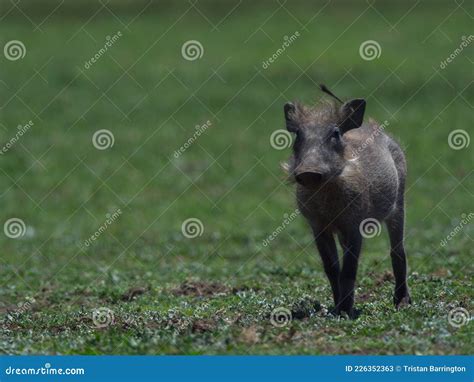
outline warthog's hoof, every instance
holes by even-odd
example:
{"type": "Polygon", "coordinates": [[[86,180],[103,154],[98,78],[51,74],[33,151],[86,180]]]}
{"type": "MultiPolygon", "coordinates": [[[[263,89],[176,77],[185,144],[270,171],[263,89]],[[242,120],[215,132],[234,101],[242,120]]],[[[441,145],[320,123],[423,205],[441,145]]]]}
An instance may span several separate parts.
{"type": "Polygon", "coordinates": [[[412,301],[410,295],[406,295],[406,296],[399,298],[395,298],[394,300],[396,308],[396,309],[400,309],[406,307],[412,303],[412,301]]]}
{"type": "Polygon", "coordinates": [[[350,310],[351,311],[347,313],[350,319],[354,320],[358,318],[361,315],[362,311],[362,310],[354,308],[350,310]]]}
{"type": "Polygon", "coordinates": [[[336,317],[343,317],[351,319],[357,319],[361,314],[361,310],[359,309],[353,308],[348,312],[334,307],[330,309],[328,313],[336,317]]]}

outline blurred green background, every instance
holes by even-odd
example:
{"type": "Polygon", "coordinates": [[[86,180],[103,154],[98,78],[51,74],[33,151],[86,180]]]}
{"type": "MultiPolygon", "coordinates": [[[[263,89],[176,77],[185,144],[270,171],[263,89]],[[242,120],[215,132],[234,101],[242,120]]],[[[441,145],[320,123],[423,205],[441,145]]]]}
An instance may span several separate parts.
{"type": "Polygon", "coordinates": [[[74,1],[2,1],[0,9],[0,48],[15,39],[24,45],[24,57],[12,60],[0,55],[0,134],[2,146],[18,135],[18,125],[34,123],[0,158],[1,224],[16,217],[26,225],[19,239],[0,234],[0,312],[2,316],[0,351],[7,353],[237,354],[439,354],[472,353],[472,322],[455,328],[447,319],[454,309],[472,310],[473,224],[461,224],[473,207],[473,144],[467,145],[472,133],[472,76],[473,48],[469,43],[459,51],[462,42],[471,40],[473,6],[452,1],[384,2],[269,2],[227,1],[222,2],[74,1]],[[366,241],[359,269],[356,303],[364,312],[359,320],[351,321],[327,316],[331,293],[303,217],[293,220],[268,247],[261,244],[295,208],[292,186],[287,184],[278,164],[289,156],[291,149],[277,150],[270,145],[270,134],[284,127],[282,107],[286,101],[298,99],[310,105],[322,97],[318,85],[325,82],[340,98],[365,97],[368,103],[367,116],[390,123],[387,130],[405,148],[409,170],[407,190],[407,239],[413,306],[396,313],[391,303],[393,284],[386,233],[366,241]],[[97,150],[92,141],[95,131],[107,128],[113,135],[113,147],[97,150]],[[291,322],[279,329],[268,318],[280,306],[293,312],[291,322]],[[190,239],[183,236],[182,223],[196,217],[202,224],[201,236],[190,239]],[[194,39],[202,46],[199,59],[187,60],[182,53],[183,44],[194,39]],[[367,61],[358,51],[364,42],[373,40],[379,45],[379,56],[367,61]],[[118,208],[122,214],[88,246],[83,244],[118,208]],[[212,124],[177,159],[174,154],[208,120],[212,124]],[[264,64],[296,31],[299,36],[266,68],[264,64]],[[462,129],[462,149],[450,147],[449,133],[462,129]],[[93,319],[97,308],[109,312],[104,328],[93,319]],[[460,224],[462,228],[445,246],[440,243],[460,224]],[[442,63],[458,49],[454,59],[443,68],[442,63]],[[115,42],[100,54],[107,41],[115,42]],[[98,53],[98,61],[87,64],[98,53]]]}

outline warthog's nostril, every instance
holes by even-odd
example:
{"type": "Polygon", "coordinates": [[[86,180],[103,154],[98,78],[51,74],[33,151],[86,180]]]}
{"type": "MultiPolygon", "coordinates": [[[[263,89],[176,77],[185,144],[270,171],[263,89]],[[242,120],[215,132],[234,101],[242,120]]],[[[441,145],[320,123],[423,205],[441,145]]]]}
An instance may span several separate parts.
{"type": "Polygon", "coordinates": [[[302,185],[306,187],[315,187],[319,185],[323,178],[323,176],[321,173],[311,172],[304,172],[299,174],[295,177],[297,182],[302,185]]]}

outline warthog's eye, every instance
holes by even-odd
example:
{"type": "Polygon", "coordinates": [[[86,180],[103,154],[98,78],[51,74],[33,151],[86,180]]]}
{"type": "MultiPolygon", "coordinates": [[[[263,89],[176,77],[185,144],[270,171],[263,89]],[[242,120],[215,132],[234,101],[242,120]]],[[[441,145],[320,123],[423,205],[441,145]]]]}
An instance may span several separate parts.
{"type": "Polygon", "coordinates": [[[338,127],[336,127],[333,131],[331,135],[331,140],[337,141],[339,140],[341,136],[340,131],[338,127]]]}
{"type": "Polygon", "coordinates": [[[342,148],[343,144],[343,142],[341,138],[342,135],[338,127],[335,127],[330,134],[330,143],[333,147],[334,149],[338,150],[342,148]]]}

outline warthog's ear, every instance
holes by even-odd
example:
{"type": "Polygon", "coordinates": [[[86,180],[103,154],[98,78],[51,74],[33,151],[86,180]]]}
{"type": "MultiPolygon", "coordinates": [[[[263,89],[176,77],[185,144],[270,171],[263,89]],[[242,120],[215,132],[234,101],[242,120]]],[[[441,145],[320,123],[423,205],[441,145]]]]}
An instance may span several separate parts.
{"type": "Polygon", "coordinates": [[[360,127],[363,121],[366,105],[366,101],[363,99],[354,99],[344,103],[341,107],[341,112],[343,120],[340,126],[341,133],[344,133],[352,129],[360,127]]]}
{"type": "Polygon", "coordinates": [[[298,125],[294,119],[296,111],[296,105],[291,102],[289,102],[284,105],[284,111],[286,126],[288,131],[296,133],[298,129],[298,125]]]}

